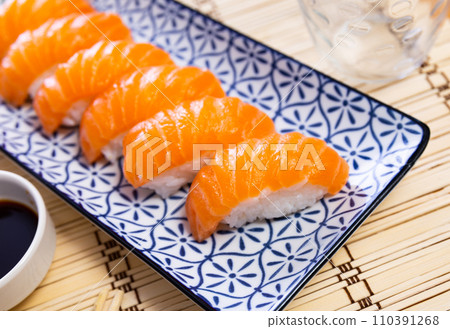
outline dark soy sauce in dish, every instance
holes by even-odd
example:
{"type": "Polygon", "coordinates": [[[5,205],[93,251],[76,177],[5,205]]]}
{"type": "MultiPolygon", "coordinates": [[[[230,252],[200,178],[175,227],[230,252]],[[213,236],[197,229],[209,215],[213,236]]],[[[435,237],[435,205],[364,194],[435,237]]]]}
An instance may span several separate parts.
{"type": "Polygon", "coordinates": [[[38,216],[33,210],[23,204],[11,201],[0,200],[0,278],[4,277],[20,260],[24,255],[28,249],[36,233],[38,221],[38,216]]]}

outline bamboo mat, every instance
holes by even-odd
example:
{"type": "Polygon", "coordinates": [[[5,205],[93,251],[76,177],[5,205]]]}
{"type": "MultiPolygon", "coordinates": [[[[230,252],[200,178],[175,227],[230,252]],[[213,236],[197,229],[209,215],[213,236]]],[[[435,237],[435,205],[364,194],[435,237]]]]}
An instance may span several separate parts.
{"type": "MultiPolygon", "coordinates": [[[[404,80],[386,85],[370,85],[349,83],[379,99],[427,123],[431,129],[431,139],[426,151],[412,170],[332,259],[333,265],[327,264],[285,309],[294,310],[450,310],[450,186],[450,25],[448,21],[426,63],[412,75],[404,80]]],[[[108,273],[128,252],[32,178],[41,190],[57,229],[57,245],[55,258],[48,274],[35,292],[14,309],[21,310],[94,310],[100,291],[111,290],[105,295],[107,305],[120,292],[123,297],[120,310],[199,310],[200,308],[131,254],[112,271],[108,273]]],[[[245,1],[231,0],[192,0],[184,2],[269,45],[312,66],[319,60],[302,20],[297,2],[293,0],[249,0],[245,1]]],[[[0,154],[0,169],[13,171],[29,176],[0,154]]],[[[346,81],[324,63],[318,69],[346,81]]]]}

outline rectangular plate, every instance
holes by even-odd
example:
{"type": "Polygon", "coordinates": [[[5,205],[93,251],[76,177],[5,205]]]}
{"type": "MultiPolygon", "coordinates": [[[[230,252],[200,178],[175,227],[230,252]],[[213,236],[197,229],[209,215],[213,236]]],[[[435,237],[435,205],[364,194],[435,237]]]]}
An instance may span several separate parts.
{"type": "Polygon", "coordinates": [[[184,199],[189,187],[164,200],[145,189],[134,190],[123,178],[120,163],[98,162],[89,166],[80,154],[77,129],[62,128],[50,137],[42,133],[40,124],[30,104],[17,109],[0,103],[0,147],[7,154],[89,219],[126,247],[205,309],[226,310],[278,310],[283,308],[330,258],[407,172],[423,151],[429,139],[429,129],[423,123],[347,86],[178,3],[168,0],[146,1],[98,0],[93,3],[98,9],[118,12],[131,29],[137,41],[151,42],[170,52],[176,63],[209,68],[220,78],[229,96],[237,96],[267,112],[273,119],[279,132],[299,131],[307,135],[324,139],[346,159],[350,166],[350,178],[347,185],[335,196],[327,197],[312,207],[289,217],[255,222],[240,229],[222,229],[204,242],[198,243],[192,239],[184,210],[184,199]]]}

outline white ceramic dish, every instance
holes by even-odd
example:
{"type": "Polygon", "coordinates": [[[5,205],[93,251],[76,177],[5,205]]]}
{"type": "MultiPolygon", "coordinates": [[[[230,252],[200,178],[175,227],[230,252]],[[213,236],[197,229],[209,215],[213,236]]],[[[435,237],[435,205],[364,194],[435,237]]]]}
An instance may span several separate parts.
{"type": "Polygon", "coordinates": [[[0,310],[6,310],[10,309],[19,303],[29,295],[39,284],[46,274],[52,261],[56,245],[56,237],[54,225],[46,209],[45,204],[39,192],[29,181],[18,175],[7,171],[0,171],[0,200],[8,200],[17,202],[25,205],[34,210],[38,215],[38,223],[35,235],[27,251],[17,264],[4,277],[0,278],[0,310]]]}

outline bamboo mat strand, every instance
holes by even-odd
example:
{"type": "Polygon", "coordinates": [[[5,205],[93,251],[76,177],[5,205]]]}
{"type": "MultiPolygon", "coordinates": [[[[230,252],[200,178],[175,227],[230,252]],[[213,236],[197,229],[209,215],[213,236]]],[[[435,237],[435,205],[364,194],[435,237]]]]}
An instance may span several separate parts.
{"type": "MultiPolygon", "coordinates": [[[[431,140],[422,157],[404,179],[347,242],[287,307],[286,310],[450,310],[450,74],[450,23],[446,22],[444,29],[424,65],[410,76],[400,81],[387,84],[355,84],[341,76],[325,63],[321,63],[317,68],[427,123],[431,130],[431,140]]],[[[128,252],[0,153],[0,169],[17,172],[31,179],[40,188],[56,226],[57,246],[55,257],[49,272],[35,292],[14,309],[19,310],[73,310],[88,310],[113,308],[120,301],[120,310],[201,310],[198,306],[131,254],[124,261],[119,262],[128,252]]],[[[265,43],[314,67],[320,59],[307,32],[296,0],[264,1],[208,0],[185,0],[184,2],[265,43]]]]}

